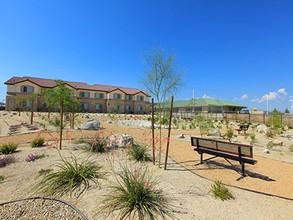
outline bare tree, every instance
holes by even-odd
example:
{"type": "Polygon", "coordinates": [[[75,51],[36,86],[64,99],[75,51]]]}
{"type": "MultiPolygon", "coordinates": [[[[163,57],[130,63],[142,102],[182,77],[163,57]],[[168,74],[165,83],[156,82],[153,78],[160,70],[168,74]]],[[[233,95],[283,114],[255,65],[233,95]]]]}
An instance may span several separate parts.
{"type": "Polygon", "coordinates": [[[159,114],[159,128],[160,144],[159,149],[158,164],[160,168],[161,160],[162,136],[162,104],[167,98],[172,96],[178,89],[182,85],[182,81],[183,71],[178,70],[175,66],[175,54],[166,55],[163,49],[159,47],[155,47],[151,52],[144,53],[144,56],[147,68],[144,72],[143,76],[141,77],[141,81],[145,87],[148,93],[152,95],[155,99],[157,105],[157,109],[159,114]]]}

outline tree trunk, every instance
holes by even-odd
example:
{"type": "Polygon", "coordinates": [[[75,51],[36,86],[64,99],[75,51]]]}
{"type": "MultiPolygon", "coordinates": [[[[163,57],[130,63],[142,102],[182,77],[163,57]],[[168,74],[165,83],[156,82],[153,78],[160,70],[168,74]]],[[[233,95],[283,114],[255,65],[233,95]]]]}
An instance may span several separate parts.
{"type": "Polygon", "coordinates": [[[61,105],[60,116],[60,143],[59,148],[61,151],[62,145],[62,138],[63,124],[63,113],[64,109],[63,111],[63,105],[61,105]]]}

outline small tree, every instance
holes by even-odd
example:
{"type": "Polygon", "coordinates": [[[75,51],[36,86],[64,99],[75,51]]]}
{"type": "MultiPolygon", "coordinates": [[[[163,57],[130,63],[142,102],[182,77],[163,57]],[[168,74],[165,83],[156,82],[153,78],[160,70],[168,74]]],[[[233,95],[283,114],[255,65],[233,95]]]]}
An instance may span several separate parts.
{"type": "Polygon", "coordinates": [[[144,73],[142,77],[141,76],[141,81],[144,86],[149,94],[153,95],[157,104],[159,115],[159,131],[160,143],[159,149],[158,164],[160,168],[161,153],[162,143],[162,103],[166,98],[171,96],[182,84],[182,71],[178,71],[175,67],[175,55],[166,56],[163,49],[157,47],[150,52],[144,54],[145,61],[148,68],[144,73]]]}
{"type": "Polygon", "coordinates": [[[290,113],[288,109],[286,108],[284,113],[288,114],[289,113],[290,113]]]}
{"type": "Polygon", "coordinates": [[[18,110],[18,114],[20,117],[20,112],[22,111],[22,107],[23,103],[25,100],[26,99],[22,96],[18,94],[16,96],[16,102],[18,110]]]}
{"type": "Polygon", "coordinates": [[[68,87],[65,82],[64,82],[60,80],[56,80],[56,85],[57,86],[52,89],[46,89],[42,92],[45,96],[45,100],[49,100],[50,104],[54,105],[60,109],[60,145],[59,147],[61,150],[62,146],[62,138],[63,124],[63,120],[64,112],[68,109],[70,108],[71,103],[75,101],[74,90],[69,88],[68,87]]]}
{"type": "Polygon", "coordinates": [[[34,113],[35,103],[37,99],[38,95],[37,97],[37,94],[31,93],[28,97],[28,101],[30,102],[31,116],[30,122],[32,126],[33,125],[33,121],[34,113]]]}

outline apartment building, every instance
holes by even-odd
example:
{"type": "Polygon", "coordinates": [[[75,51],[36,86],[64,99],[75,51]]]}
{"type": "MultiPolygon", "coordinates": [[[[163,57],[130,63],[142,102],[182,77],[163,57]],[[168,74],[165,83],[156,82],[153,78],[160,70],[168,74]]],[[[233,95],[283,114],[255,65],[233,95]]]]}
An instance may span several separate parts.
{"type": "MultiPolygon", "coordinates": [[[[75,91],[75,95],[79,98],[81,105],[81,111],[88,112],[96,112],[103,113],[107,112],[126,113],[140,114],[149,113],[150,111],[149,95],[145,91],[133,88],[129,88],[95,84],[91,85],[81,82],[64,81],[68,87],[75,91]]],[[[29,95],[33,93],[38,97],[36,101],[35,108],[36,111],[41,111],[46,109],[46,103],[44,102],[44,98],[41,91],[45,88],[54,88],[56,84],[55,80],[50,79],[38,78],[25,76],[23,77],[13,77],[5,82],[7,86],[6,103],[6,110],[14,110],[21,108],[24,110],[30,109],[30,103],[28,100],[29,95]],[[21,97],[21,107],[20,104],[16,97],[21,97]]]]}

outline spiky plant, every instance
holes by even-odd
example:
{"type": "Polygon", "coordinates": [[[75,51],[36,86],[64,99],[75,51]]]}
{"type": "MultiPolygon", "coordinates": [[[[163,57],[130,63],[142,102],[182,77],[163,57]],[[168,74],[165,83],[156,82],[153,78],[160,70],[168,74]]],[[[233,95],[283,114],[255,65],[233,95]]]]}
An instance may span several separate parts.
{"type": "Polygon", "coordinates": [[[147,147],[140,145],[136,143],[134,143],[130,149],[129,152],[130,157],[135,160],[138,161],[145,161],[150,160],[150,159],[149,155],[147,151],[148,151],[147,147]]]}
{"type": "Polygon", "coordinates": [[[155,188],[157,182],[152,180],[152,177],[147,174],[147,170],[142,171],[141,169],[133,170],[133,171],[126,167],[123,167],[122,172],[115,175],[117,183],[114,183],[110,188],[110,192],[104,200],[101,208],[100,209],[101,212],[107,212],[108,215],[116,211],[118,212],[117,219],[158,219],[159,216],[164,219],[168,216],[173,218],[171,211],[172,206],[169,199],[164,195],[162,191],[155,188]]]}
{"type": "Polygon", "coordinates": [[[77,198],[81,195],[88,189],[90,185],[90,181],[97,185],[99,180],[104,178],[106,174],[101,171],[102,167],[97,165],[95,162],[88,160],[83,160],[80,164],[75,156],[71,156],[70,158],[66,159],[62,158],[61,162],[57,163],[58,170],[51,172],[44,176],[42,180],[38,183],[34,189],[33,193],[37,193],[41,194],[45,196],[57,196],[67,195],[72,196],[73,192],[77,198]]]}
{"type": "Polygon", "coordinates": [[[211,191],[215,197],[216,198],[218,198],[222,200],[223,201],[225,200],[232,199],[234,198],[232,194],[227,187],[224,186],[221,181],[216,181],[212,184],[211,188],[212,187],[211,191]]]}

